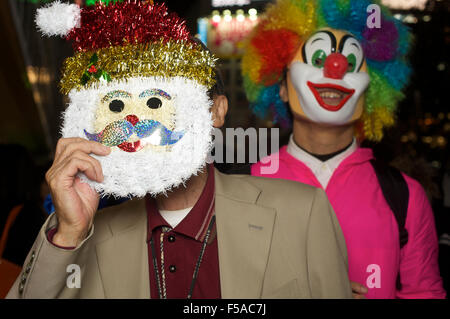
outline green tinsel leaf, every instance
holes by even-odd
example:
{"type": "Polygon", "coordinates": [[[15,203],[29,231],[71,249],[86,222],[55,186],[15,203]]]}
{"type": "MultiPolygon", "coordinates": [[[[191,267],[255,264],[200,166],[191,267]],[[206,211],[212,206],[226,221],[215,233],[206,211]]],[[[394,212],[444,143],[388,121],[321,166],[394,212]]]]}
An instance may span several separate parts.
{"type": "Polygon", "coordinates": [[[111,4],[109,3],[115,4],[117,2],[121,2],[124,0],[86,0],[86,1],[85,5],[87,6],[91,6],[97,4],[95,3],[101,2],[105,3],[107,5],[111,4]]]}

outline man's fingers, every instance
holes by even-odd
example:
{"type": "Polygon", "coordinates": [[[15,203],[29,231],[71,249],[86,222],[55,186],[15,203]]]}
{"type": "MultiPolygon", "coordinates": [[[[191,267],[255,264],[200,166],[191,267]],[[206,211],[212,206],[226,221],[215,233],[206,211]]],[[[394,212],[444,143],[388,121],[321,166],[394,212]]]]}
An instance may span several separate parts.
{"type": "Polygon", "coordinates": [[[79,138],[70,138],[66,139],[60,139],[58,142],[57,149],[55,155],[55,162],[61,161],[68,157],[76,151],[81,151],[87,154],[92,153],[98,155],[102,155],[104,156],[110,154],[110,148],[101,144],[100,143],[79,138]]]}
{"type": "Polygon", "coordinates": [[[68,144],[76,142],[80,142],[83,140],[80,138],[60,138],[57,143],[55,153],[55,161],[59,156],[68,144]]]}
{"type": "Polygon", "coordinates": [[[98,181],[98,179],[94,164],[89,161],[77,158],[71,157],[73,158],[68,159],[65,165],[61,167],[59,173],[58,171],[59,178],[69,178],[73,181],[74,177],[76,176],[78,172],[82,172],[90,179],[94,181],[98,181]]]}
{"type": "Polygon", "coordinates": [[[76,158],[81,160],[86,161],[91,163],[95,171],[96,177],[97,177],[96,181],[101,182],[102,182],[104,178],[101,165],[99,161],[91,156],[86,154],[81,151],[77,150],[79,151],[75,151],[72,155],[71,158],[76,158]]]}
{"type": "Polygon", "coordinates": [[[355,293],[362,294],[366,294],[368,291],[368,289],[364,286],[356,282],[351,282],[351,287],[353,292],[355,293]]]}

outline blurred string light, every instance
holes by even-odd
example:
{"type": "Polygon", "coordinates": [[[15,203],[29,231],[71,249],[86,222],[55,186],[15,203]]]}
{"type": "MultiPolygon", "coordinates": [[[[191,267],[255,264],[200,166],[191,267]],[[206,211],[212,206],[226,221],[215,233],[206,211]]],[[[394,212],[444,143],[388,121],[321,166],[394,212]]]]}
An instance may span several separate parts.
{"type": "Polygon", "coordinates": [[[430,15],[427,15],[423,16],[423,21],[426,22],[430,22],[431,20],[431,16],[430,15]]]}
{"type": "Polygon", "coordinates": [[[251,20],[256,20],[257,18],[257,10],[253,8],[249,9],[248,13],[251,20]]]}
{"type": "Polygon", "coordinates": [[[213,22],[218,23],[221,21],[221,16],[219,11],[218,10],[214,10],[212,13],[212,18],[213,22]]]}
{"type": "Polygon", "coordinates": [[[211,3],[212,7],[220,7],[239,6],[250,5],[251,1],[252,0],[211,0],[211,3]]]}
{"type": "Polygon", "coordinates": [[[382,0],[382,3],[387,6],[393,9],[406,10],[417,9],[421,10],[425,10],[428,0],[382,0]]]}
{"type": "Polygon", "coordinates": [[[237,21],[242,22],[245,20],[244,10],[240,9],[236,11],[236,17],[237,21]]]}
{"type": "Polygon", "coordinates": [[[239,22],[244,22],[247,16],[250,20],[255,21],[258,19],[258,14],[256,9],[252,8],[248,10],[248,16],[245,15],[245,11],[241,9],[236,10],[234,17],[231,11],[232,10],[227,9],[222,11],[222,15],[219,10],[213,10],[211,16],[212,22],[216,23],[220,23],[222,20],[226,22],[231,22],[234,18],[239,22]]]}
{"type": "Polygon", "coordinates": [[[225,10],[223,11],[224,21],[229,22],[233,19],[232,18],[231,11],[229,10],[225,10]]]}
{"type": "Polygon", "coordinates": [[[403,22],[410,24],[416,24],[418,21],[417,17],[413,16],[415,15],[409,14],[407,15],[403,18],[403,22]]]}
{"type": "Polygon", "coordinates": [[[250,8],[247,13],[242,9],[238,9],[233,12],[229,9],[226,9],[220,12],[219,10],[213,10],[211,16],[204,18],[200,18],[197,20],[198,26],[198,36],[218,57],[225,58],[238,58],[242,56],[243,50],[242,43],[247,36],[258,22],[258,13],[256,9],[250,8]]]}

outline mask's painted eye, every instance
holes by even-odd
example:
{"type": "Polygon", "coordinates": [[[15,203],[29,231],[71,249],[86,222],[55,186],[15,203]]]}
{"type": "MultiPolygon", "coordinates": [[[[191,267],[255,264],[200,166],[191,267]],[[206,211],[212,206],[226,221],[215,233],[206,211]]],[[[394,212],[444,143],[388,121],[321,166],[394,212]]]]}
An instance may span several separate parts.
{"type": "Polygon", "coordinates": [[[302,48],[303,62],[312,66],[319,68],[323,68],[326,59],[328,55],[335,52],[336,48],[336,39],[333,33],[324,29],[323,31],[319,31],[312,35],[305,43],[302,48]]]}
{"type": "Polygon", "coordinates": [[[327,55],[323,50],[319,49],[320,50],[315,51],[312,57],[312,65],[318,68],[323,68],[324,66],[325,61],[327,57],[327,55]]]}
{"type": "Polygon", "coordinates": [[[357,39],[350,35],[345,35],[341,40],[339,47],[339,52],[347,57],[348,64],[349,64],[347,72],[350,73],[359,72],[364,62],[364,55],[363,50],[361,45],[357,39]]]}
{"type": "Polygon", "coordinates": [[[162,106],[162,102],[159,98],[153,97],[147,100],[147,106],[152,109],[157,109],[161,107],[162,106]]]}
{"type": "Polygon", "coordinates": [[[348,71],[346,72],[354,72],[356,68],[356,62],[357,64],[356,57],[353,53],[347,56],[348,66],[348,71]]]}
{"type": "Polygon", "coordinates": [[[117,113],[121,113],[124,108],[124,102],[120,100],[114,100],[109,103],[109,108],[112,112],[117,113]]]}

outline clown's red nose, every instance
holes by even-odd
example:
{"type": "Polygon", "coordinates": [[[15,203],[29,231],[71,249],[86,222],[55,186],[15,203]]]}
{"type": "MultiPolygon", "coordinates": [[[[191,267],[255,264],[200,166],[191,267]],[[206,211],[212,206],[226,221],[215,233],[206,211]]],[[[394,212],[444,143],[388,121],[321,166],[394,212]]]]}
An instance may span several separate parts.
{"type": "Polygon", "coordinates": [[[133,126],[136,125],[137,122],[139,122],[139,118],[135,115],[127,115],[125,119],[133,125],[133,126]]]}
{"type": "Polygon", "coordinates": [[[326,58],[324,66],[324,73],[325,77],[331,78],[334,79],[342,79],[346,73],[348,69],[348,62],[345,56],[339,53],[332,53],[326,58]]]}

